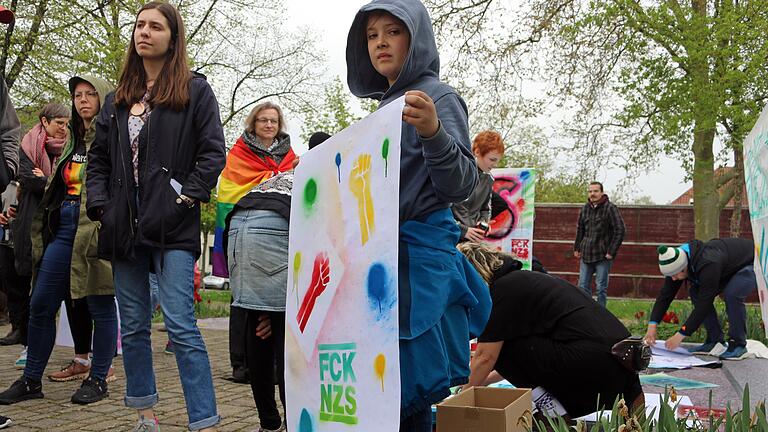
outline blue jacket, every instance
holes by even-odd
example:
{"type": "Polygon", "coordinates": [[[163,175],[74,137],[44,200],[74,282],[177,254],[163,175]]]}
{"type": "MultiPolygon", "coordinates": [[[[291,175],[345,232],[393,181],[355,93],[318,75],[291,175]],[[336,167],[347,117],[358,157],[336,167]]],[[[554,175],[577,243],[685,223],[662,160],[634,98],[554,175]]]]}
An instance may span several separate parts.
{"type": "Polygon", "coordinates": [[[424,409],[448,396],[450,387],[466,383],[469,375],[469,340],[482,332],[490,316],[491,300],[488,287],[474,268],[456,248],[460,231],[449,209],[434,212],[425,222],[408,221],[400,227],[399,270],[399,300],[401,399],[402,415],[406,416],[424,409]]]}
{"type": "Polygon", "coordinates": [[[421,138],[413,126],[404,123],[401,138],[400,204],[400,220],[423,219],[436,210],[448,208],[454,203],[463,201],[469,197],[478,180],[477,168],[472,154],[468,128],[467,106],[455,90],[439,80],[439,57],[428,13],[419,0],[375,0],[361,8],[354,20],[349,33],[346,51],[348,84],[352,93],[359,97],[381,100],[381,107],[401,96],[408,90],[420,90],[428,94],[434,101],[441,126],[437,134],[429,139],[421,138]],[[408,55],[397,80],[390,89],[387,79],[376,71],[371,62],[367,48],[366,29],[367,13],[374,10],[385,10],[403,21],[409,30],[411,43],[408,55]]]}

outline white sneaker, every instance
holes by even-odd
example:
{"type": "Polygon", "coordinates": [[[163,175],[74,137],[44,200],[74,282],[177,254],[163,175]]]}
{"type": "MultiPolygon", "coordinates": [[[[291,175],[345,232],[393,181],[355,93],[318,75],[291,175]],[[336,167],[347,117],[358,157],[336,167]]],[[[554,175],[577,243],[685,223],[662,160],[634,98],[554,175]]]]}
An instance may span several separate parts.
{"type": "Polygon", "coordinates": [[[160,430],[158,422],[156,418],[149,419],[142,416],[138,421],[132,432],[159,432],[160,430]]]}
{"type": "Polygon", "coordinates": [[[17,370],[18,369],[24,369],[26,365],[27,357],[27,348],[25,345],[20,355],[14,364],[17,370]]]}

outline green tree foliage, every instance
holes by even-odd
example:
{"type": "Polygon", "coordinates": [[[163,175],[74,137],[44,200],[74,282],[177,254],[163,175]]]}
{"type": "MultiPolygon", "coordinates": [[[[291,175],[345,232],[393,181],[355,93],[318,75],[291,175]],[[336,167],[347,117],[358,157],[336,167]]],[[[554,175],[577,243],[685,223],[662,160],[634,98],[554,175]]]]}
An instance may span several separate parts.
{"type": "Polygon", "coordinates": [[[310,136],[315,132],[322,131],[332,135],[342,130],[360,119],[361,117],[353,113],[350,104],[351,96],[339,77],[335,77],[333,81],[326,85],[324,91],[324,97],[320,106],[314,107],[307,107],[302,113],[304,120],[301,137],[304,142],[308,141],[310,136]]]}
{"type": "Polygon", "coordinates": [[[520,127],[507,131],[507,135],[503,137],[505,144],[505,153],[499,166],[506,167],[528,167],[537,169],[535,196],[536,203],[583,203],[586,199],[587,184],[594,179],[584,165],[562,163],[558,164],[554,163],[561,149],[551,144],[549,140],[540,128],[530,125],[520,125],[520,127]]]}
{"type": "MultiPolygon", "coordinates": [[[[233,140],[241,131],[240,122],[253,105],[266,98],[274,99],[288,109],[297,111],[311,105],[316,98],[315,78],[322,69],[323,58],[307,30],[290,31],[285,28],[283,16],[285,8],[282,0],[259,4],[258,13],[254,15],[252,3],[239,0],[184,0],[176,4],[184,18],[190,63],[193,69],[207,76],[217,95],[227,136],[233,140]]],[[[9,7],[17,13],[16,23],[5,28],[5,41],[0,52],[0,68],[11,88],[11,95],[24,120],[32,117],[47,101],[68,99],[66,79],[74,74],[89,73],[117,82],[136,13],[145,1],[133,0],[66,0],[59,2],[44,0],[12,0],[9,7]]]]}
{"type": "Polygon", "coordinates": [[[548,83],[544,99],[557,104],[546,107],[569,109],[574,114],[564,122],[563,131],[574,140],[574,154],[582,155],[601,164],[616,163],[627,169],[630,175],[654,166],[661,152],[679,159],[693,180],[696,238],[707,239],[718,236],[719,212],[732,196],[740,202],[743,171],[740,146],[768,97],[768,74],[763,64],[768,56],[768,0],[654,0],[528,0],[516,9],[511,3],[497,0],[427,0],[438,28],[460,27],[458,40],[451,44],[459,61],[469,62],[475,68],[469,79],[485,68],[487,81],[475,81],[499,111],[512,109],[495,93],[522,92],[522,85],[510,86],[509,74],[536,79],[548,83]],[[718,161],[714,146],[717,141],[733,152],[737,167],[729,174],[716,178],[714,169],[718,161]],[[505,31],[502,20],[520,24],[512,31],[505,31]]]}
{"type": "MultiPolygon", "coordinates": [[[[207,263],[209,259],[208,254],[208,237],[214,233],[216,221],[217,197],[214,190],[211,194],[210,202],[201,204],[201,232],[203,237],[202,260],[203,263],[207,263]]],[[[204,264],[201,268],[205,268],[204,264]]]]}

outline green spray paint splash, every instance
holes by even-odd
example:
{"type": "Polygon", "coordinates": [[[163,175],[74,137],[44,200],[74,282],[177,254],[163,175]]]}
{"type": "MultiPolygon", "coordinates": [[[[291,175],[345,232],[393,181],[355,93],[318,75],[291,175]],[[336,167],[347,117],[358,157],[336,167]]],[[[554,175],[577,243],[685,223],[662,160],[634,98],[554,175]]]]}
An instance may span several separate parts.
{"type": "Polygon", "coordinates": [[[314,179],[310,178],[307,182],[304,188],[304,196],[303,194],[304,201],[304,205],[306,210],[312,210],[317,198],[318,188],[317,183],[314,179]]]}
{"type": "Polygon", "coordinates": [[[382,156],[385,162],[385,177],[387,177],[388,166],[388,162],[389,146],[390,143],[388,138],[385,138],[382,145],[382,156]]]}

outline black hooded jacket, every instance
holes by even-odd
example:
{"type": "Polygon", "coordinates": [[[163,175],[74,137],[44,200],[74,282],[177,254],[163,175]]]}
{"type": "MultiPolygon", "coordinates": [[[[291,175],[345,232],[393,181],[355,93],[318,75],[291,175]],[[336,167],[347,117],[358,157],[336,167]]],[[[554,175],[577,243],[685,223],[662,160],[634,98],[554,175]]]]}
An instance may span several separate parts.
{"type": "MultiPolygon", "coordinates": [[[[681,328],[680,333],[687,336],[693,334],[703,322],[706,316],[714,310],[714,299],[722,293],[731,277],[744,267],[754,263],[754,243],[751,239],[736,238],[712,239],[705,243],[699,240],[693,240],[688,243],[690,251],[688,262],[688,281],[699,287],[699,296],[693,310],[681,328]]],[[[684,280],[673,281],[671,277],[665,277],[665,283],[656,300],[649,321],[659,323],[682,285],[684,280]]]]}
{"type": "Polygon", "coordinates": [[[134,183],[132,159],[128,130],[129,106],[115,106],[113,92],[109,95],[96,121],[96,138],[88,154],[86,185],[88,190],[87,210],[89,218],[102,221],[99,242],[99,256],[103,258],[131,258],[134,246],[145,246],[186,250],[200,254],[200,202],[209,202],[211,192],[226,161],[224,137],[216,98],[204,76],[195,73],[189,84],[190,101],[181,112],[162,106],[154,106],[139,136],[139,179],[138,190],[134,183]],[[177,193],[171,185],[172,178],[182,185],[181,193],[197,202],[192,208],[176,203],[177,193]]]}

